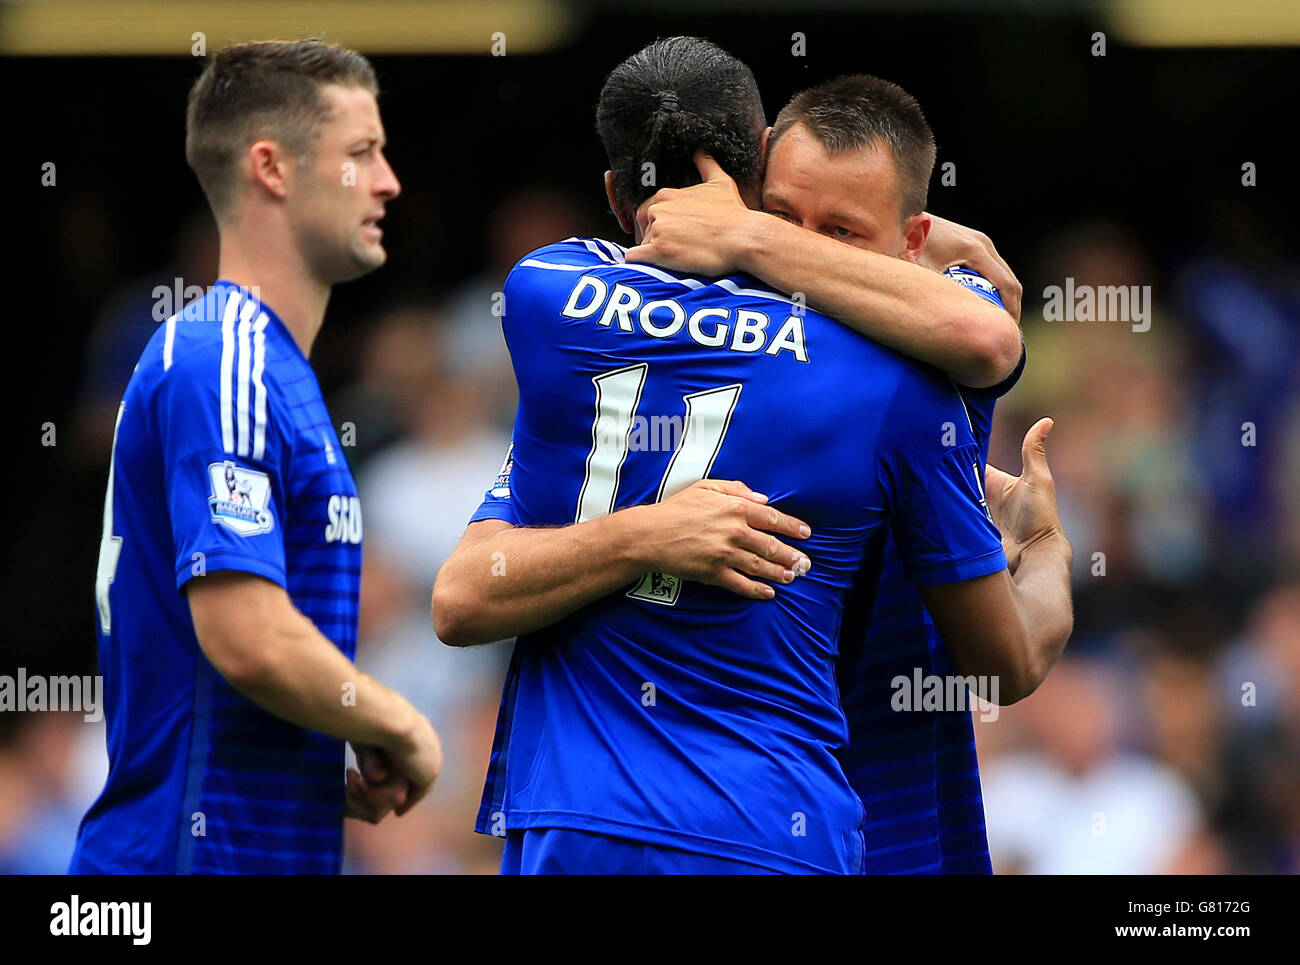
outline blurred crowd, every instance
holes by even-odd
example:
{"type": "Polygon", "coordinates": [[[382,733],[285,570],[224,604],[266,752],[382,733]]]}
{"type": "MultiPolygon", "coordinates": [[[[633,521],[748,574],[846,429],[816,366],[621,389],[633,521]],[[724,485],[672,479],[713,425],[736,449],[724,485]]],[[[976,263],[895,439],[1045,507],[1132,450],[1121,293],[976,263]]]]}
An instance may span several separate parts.
{"type": "MultiPolygon", "coordinates": [[[[1065,526],[1075,548],[1076,631],[1067,652],[1038,693],[977,727],[991,847],[997,871],[1037,873],[1300,872],[1300,463],[1300,272],[1250,249],[1248,230],[1210,234],[1217,241],[1161,264],[1125,224],[1075,224],[1039,245],[1040,263],[1021,266],[1029,363],[1023,381],[1000,405],[990,460],[1016,473],[1022,433],[1043,414],[1057,421],[1048,444],[1065,526]],[[1121,322],[1044,322],[1038,292],[1069,277],[1078,285],[1151,285],[1155,307],[1148,332],[1121,322]]],[[[534,247],[591,229],[590,213],[558,194],[531,190],[504,200],[490,220],[483,273],[438,297],[402,300],[358,327],[342,377],[327,389],[335,424],[355,427],[349,454],[364,506],[365,536],[360,666],[407,695],[433,721],[445,743],[446,766],[434,793],[410,814],[375,827],[348,822],[346,870],[357,873],[493,872],[500,842],[472,834],[509,645],[460,650],[438,644],[429,617],[430,585],[505,456],[514,404],[513,380],[493,299],[513,261],[534,247]]],[[[0,731],[0,872],[63,872],[78,820],[97,792],[106,769],[103,728],[70,714],[32,714],[0,731]]],[[[76,426],[89,471],[103,477],[116,402],[152,326],[153,287],[177,276],[209,283],[216,274],[211,224],[199,217],[181,233],[174,262],[154,276],[127,283],[105,301],[88,351],[76,426]]]]}
{"type": "Polygon", "coordinates": [[[1023,431],[1043,414],[1056,420],[1047,445],[1064,523],[1074,547],[1075,632],[1063,657],[1037,693],[976,728],[994,869],[1035,873],[1300,873],[1300,470],[1300,274],[1252,247],[1249,213],[1230,209],[1211,221],[1213,243],[1191,246],[1179,264],[1160,267],[1129,228],[1114,224],[1080,224],[1048,241],[1026,287],[1025,333],[1030,358],[1024,379],[999,408],[990,461],[1014,468],[1023,431]],[[1032,294],[1069,277],[1079,285],[1151,286],[1155,307],[1147,332],[1121,321],[1044,321],[1032,294]]]}

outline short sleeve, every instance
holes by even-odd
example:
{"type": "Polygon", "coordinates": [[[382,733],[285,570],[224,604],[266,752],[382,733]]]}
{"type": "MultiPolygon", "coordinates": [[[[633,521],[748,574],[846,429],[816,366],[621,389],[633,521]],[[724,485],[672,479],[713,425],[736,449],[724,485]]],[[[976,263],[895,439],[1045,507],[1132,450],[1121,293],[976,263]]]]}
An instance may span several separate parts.
{"type": "MultiPolygon", "coordinates": [[[[1008,377],[995,385],[981,389],[962,387],[962,395],[974,404],[987,406],[989,422],[992,416],[992,403],[1012,390],[1021,378],[1027,361],[1027,355],[1022,331],[1021,338],[1022,352],[1017,366],[1008,377]]],[[[966,266],[953,266],[944,271],[944,276],[970,290],[975,295],[1003,310],[1005,306],[998,290],[986,277],[966,266]]]]}
{"type": "Polygon", "coordinates": [[[1024,371],[1027,360],[1027,352],[1022,333],[1021,346],[1022,350],[1019,362],[1014,370],[1007,378],[992,386],[980,389],[962,386],[961,391],[963,395],[974,404],[986,405],[989,409],[991,418],[991,409],[993,404],[1012,390],[1019,381],[1024,371]]]}
{"type": "Polygon", "coordinates": [[[878,473],[887,500],[892,531],[910,581],[920,586],[969,581],[1007,568],[999,531],[992,521],[984,496],[980,452],[961,398],[949,378],[928,367],[910,366],[903,376],[888,409],[881,438],[878,473]]]}
{"type": "Polygon", "coordinates": [[[178,591],[191,579],[206,572],[237,570],[261,576],[282,586],[286,584],[284,534],[288,448],[285,416],[264,380],[266,373],[255,365],[225,367],[214,354],[198,351],[192,357],[180,358],[163,376],[157,394],[157,423],[161,444],[178,591]]]}
{"type": "Polygon", "coordinates": [[[508,450],[506,457],[492,486],[486,491],[482,502],[470,518],[469,523],[490,519],[504,521],[513,526],[519,525],[515,504],[512,498],[510,488],[510,480],[513,467],[513,443],[508,450]]]}

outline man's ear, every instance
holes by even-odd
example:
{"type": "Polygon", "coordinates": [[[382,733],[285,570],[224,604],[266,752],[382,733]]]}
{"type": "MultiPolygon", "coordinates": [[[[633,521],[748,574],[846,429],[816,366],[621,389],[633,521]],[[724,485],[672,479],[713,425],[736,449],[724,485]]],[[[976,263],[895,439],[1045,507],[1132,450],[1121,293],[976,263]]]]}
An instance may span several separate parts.
{"type": "Polygon", "coordinates": [[[909,217],[904,225],[903,231],[905,246],[900,255],[903,259],[914,262],[918,262],[924,250],[932,222],[931,216],[926,211],[909,217]]]}
{"type": "Polygon", "coordinates": [[[760,180],[765,178],[766,167],[768,155],[768,151],[770,136],[773,130],[773,126],[768,126],[763,131],[760,138],[759,163],[760,180]]]}
{"type": "Polygon", "coordinates": [[[620,202],[615,186],[613,173],[610,169],[604,172],[604,183],[605,191],[611,212],[615,215],[623,231],[628,234],[635,236],[635,230],[634,219],[631,213],[627,211],[620,202]]]}
{"type": "Polygon", "coordinates": [[[252,179],[278,199],[283,199],[287,195],[292,174],[290,162],[286,152],[276,142],[268,140],[259,140],[250,147],[245,157],[252,179]]]}

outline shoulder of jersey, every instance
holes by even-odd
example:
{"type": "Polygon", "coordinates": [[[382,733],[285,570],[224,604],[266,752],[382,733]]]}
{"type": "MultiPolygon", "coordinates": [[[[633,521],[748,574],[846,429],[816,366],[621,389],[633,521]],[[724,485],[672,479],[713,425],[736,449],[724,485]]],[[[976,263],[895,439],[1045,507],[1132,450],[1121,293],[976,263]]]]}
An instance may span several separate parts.
{"type": "Polygon", "coordinates": [[[623,264],[626,250],[623,246],[602,239],[574,237],[539,248],[524,256],[518,263],[517,267],[551,268],[555,267],[586,268],[603,265],[623,264]]]}
{"type": "Polygon", "coordinates": [[[516,267],[571,272],[607,269],[614,273],[625,272],[632,276],[663,283],[684,293],[715,287],[734,298],[753,298],[763,302],[783,303],[810,314],[818,314],[801,303],[747,275],[737,275],[720,278],[711,278],[674,272],[651,264],[627,262],[625,256],[627,249],[623,246],[601,239],[570,238],[564,241],[540,248],[522,258],[516,267]]]}
{"type": "Polygon", "coordinates": [[[162,323],[152,337],[142,359],[141,368],[149,369],[157,380],[182,378],[199,380],[217,387],[227,370],[230,380],[255,377],[259,382],[269,380],[271,372],[266,363],[271,353],[267,343],[274,329],[259,302],[239,289],[224,285],[209,290],[204,296],[189,303],[180,311],[162,323]]]}

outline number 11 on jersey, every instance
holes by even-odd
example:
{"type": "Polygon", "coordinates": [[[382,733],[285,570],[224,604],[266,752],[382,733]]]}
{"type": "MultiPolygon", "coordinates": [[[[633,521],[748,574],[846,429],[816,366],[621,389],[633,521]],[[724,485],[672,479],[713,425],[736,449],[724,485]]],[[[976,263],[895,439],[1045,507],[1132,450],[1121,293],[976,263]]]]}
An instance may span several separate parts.
{"type": "MultiPolygon", "coordinates": [[[[583,483],[574,520],[582,522],[614,511],[621,472],[629,451],[637,412],[650,367],[643,363],[603,373],[592,378],[596,396],[591,448],[587,456],[583,483]]],[[[695,482],[707,477],[720,451],[743,386],[732,384],[684,395],[685,415],[672,457],[659,486],[655,501],[662,501],[695,482]]],[[[626,594],[632,598],[671,606],[677,602],[682,580],[672,574],[648,573],[626,594]]]]}

